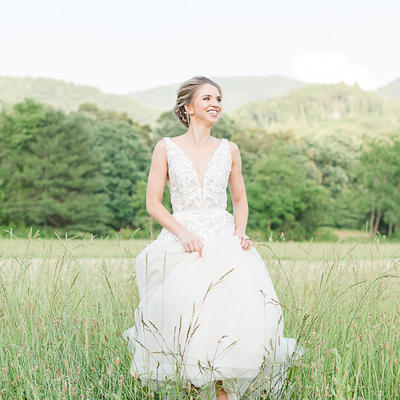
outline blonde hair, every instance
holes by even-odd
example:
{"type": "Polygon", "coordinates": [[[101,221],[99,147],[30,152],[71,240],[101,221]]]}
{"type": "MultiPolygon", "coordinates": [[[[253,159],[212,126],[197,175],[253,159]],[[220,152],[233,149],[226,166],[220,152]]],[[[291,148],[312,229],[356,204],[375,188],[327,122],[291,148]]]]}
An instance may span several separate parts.
{"type": "Polygon", "coordinates": [[[183,125],[188,128],[190,124],[190,118],[184,106],[189,103],[190,104],[196,92],[200,86],[207,83],[212,85],[216,87],[222,98],[222,92],[220,86],[209,78],[202,76],[196,76],[182,83],[177,92],[177,96],[176,103],[173,110],[175,114],[183,125]]]}

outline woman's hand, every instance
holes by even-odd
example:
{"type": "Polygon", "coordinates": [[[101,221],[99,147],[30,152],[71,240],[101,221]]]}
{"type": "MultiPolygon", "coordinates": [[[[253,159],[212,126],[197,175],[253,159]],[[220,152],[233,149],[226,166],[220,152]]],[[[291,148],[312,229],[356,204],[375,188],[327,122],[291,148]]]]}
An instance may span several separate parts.
{"type": "Polygon", "coordinates": [[[183,246],[187,252],[199,251],[200,257],[202,257],[203,244],[201,240],[188,231],[187,230],[183,230],[178,236],[183,246]]]}
{"type": "Polygon", "coordinates": [[[239,232],[235,232],[235,235],[239,237],[240,239],[240,243],[242,247],[243,250],[248,250],[251,248],[252,244],[252,242],[248,236],[244,233],[239,232]]]}

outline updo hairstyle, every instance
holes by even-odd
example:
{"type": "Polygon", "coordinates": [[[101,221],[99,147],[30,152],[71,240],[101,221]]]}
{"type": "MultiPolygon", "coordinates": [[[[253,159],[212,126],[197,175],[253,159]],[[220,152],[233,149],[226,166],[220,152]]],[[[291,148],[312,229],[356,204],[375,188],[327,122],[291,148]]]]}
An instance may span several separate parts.
{"type": "Polygon", "coordinates": [[[175,114],[178,118],[181,123],[187,128],[189,128],[190,122],[190,117],[186,110],[184,106],[191,103],[194,95],[201,85],[208,83],[216,87],[222,98],[222,92],[220,86],[216,83],[210,79],[203,76],[196,76],[184,82],[179,88],[177,92],[177,98],[175,106],[173,110],[175,114]]]}

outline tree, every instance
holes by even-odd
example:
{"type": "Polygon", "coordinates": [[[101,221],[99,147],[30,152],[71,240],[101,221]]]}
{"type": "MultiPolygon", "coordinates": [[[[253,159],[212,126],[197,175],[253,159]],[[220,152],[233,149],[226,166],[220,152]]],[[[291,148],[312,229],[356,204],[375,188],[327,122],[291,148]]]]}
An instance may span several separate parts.
{"type": "Polygon", "coordinates": [[[366,214],[369,214],[369,223],[371,236],[375,236],[379,230],[380,225],[384,222],[388,225],[387,233],[390,234],[394,232],[396,226],[400,220],[400,139],[395,134],[371,139],[369,141],[365,140],[356,170],[358,181],[364,188],[366,195],[363,200],[363,206],[366,214]]]}
{"type": "MultiPolygon", "coordinates": [[[[101,155],[102,162],[99,168],[102,176],[104,177],[105,183],[103,191],[107,196],[107,207],[112,215],[111,227],[116,230],[126,227],[132,227],[135,215],[135,211],[132,206],[132,197],[141,196],[141,190],[137,184],[146,179],[150,163],[151,157],[150,151],[146,144],[142,141],[140,133],[135,127],[124,121],[104,121],[95,123],[93,127],[97,152],[101,155]]],[[[143,202],[142,207],[145,211],[145,202],[143,202]]]]}
{"type": "MultiPolygon", "coordinates": [[[[113,216],[111,224],[112,228],[118,231],[125,227],[134,228],[140,227],[143,213],[147,214],[145,204],[145,195],[143,198],[143,181],[147,179],[151,158],[151,141],[149,137],[149,127],[141,125],[129,118],[126,113],[118,113],[114,111],[105,111],[90,103],[84,103],[80,105],[79,110],[89,116],[92,120],[96,146],[102,156],[101,173],[106,181],[104,192],[108,195],[107,206],[113,216]]],[[[142,233],[135,235],[138,237],[142,233]]]]}
{"type": "Polygon", "coordinates": [[[319,225],[327,205],[328,194],[326,189],[319,185],[316,179],[310,176],[307,167],[300,157],[289,156],[286,148],[277,149],[273,153],[263,157],[254,165],[253,178],[247,185],[250,212],[249,219],[249,227],[262,231],[267,238],[272,231],[279,235],[282,231],[286,238],[299,240],[308,239],[319,225]]]}
{"type": "Polygon", "coordinates": [[[105,182],[100,173],[101,155],[96,151],[89,119],[80,113],[72,113],[67,116],[62,112],[36,102],[27,98],[24,102],[14,105],[10,113],[1,113],[0,134],[2,152],[1,155],[0,178],[3,191],[3,204],[2,223],[11,224],[22,224],[57,227],[75,231],[91,232],[98,234],[105,232],[111,216],[106,207],[107,196],[103,193],[105,182]]]}
{"type": "Polygon", "coordinates": [[[306,145],[304,149],[305,153],[318,169],[321,179],[320,183],[329,190],[330,194],[329,205],[329,211],[325,214],[323,224],[338,227],[347,227],[351,226],[355,227],[359,220],[359,215],[356,208],[352,207],[355,201],[349,201],[349,197],[352,193],[354,178],[352,171],[352,167],[357,160],[359,155],[359,149],[352,137],[333,135],[325,136],[309,136],[304,138],[306,145]]]}

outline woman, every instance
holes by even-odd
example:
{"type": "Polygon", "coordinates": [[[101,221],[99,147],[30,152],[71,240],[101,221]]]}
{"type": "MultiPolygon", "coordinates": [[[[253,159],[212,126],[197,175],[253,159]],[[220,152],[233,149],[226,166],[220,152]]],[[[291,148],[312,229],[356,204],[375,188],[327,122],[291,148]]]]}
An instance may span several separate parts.
{"type": "Polygon", "coordinates": [[[257,388],[258,383],[282,384],[288,360],[294,355],[296,340],[283,337],[283,324],[282,311],[265,264],[246,233],[248,207],[245,186],[241,171],[241,159],[238,146],[226,138],[218,139],[210,135],[212,126],[219,120],[222,110],[222,92],[218,84],[205,77],[195,77],[182,84],[178,91],[174,113],[188,130],[175,138],[165,137],[156,142],[148,178],[146,205],[147,212],[164,227],[157,238],[143,249],[135,259],[140,302],[135,312],[135,325],[123,333],[134,356],[130,372],[145,382],[151,381],[154,385],[163,380],[181,381],[185,385],[192,385],[199,392],[210,386],[219,400],[237,399],[252,383],[252,389],[257,388]],[[173,213],[169,213],[161,203],[166,178],[170,188],[173,213]],[[227,211],[227,184],[231,193],[234,215],[227,211]]]}

